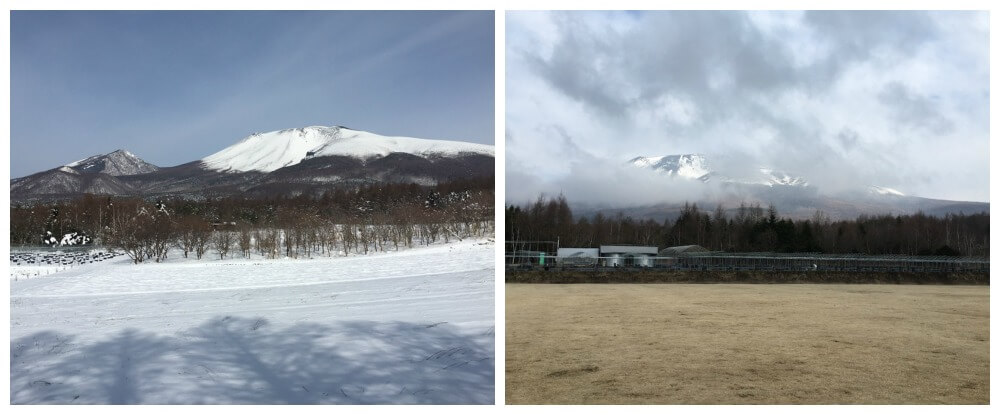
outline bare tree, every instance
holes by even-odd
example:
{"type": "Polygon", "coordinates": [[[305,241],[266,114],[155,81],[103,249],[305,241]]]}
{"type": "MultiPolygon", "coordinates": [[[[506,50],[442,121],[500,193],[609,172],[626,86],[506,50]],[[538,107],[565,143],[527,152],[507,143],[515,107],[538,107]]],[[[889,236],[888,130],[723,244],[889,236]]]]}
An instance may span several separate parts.
{"type": "Polygon", "coordinates": [[[194,237],[194,248],[197,259],[201,259],[206,254],[211,237],[211,229],[206,223],[205,225],[192,228],[192,230],[194,237]]]}
{"type": "Polygon", "coordinates": [[[177,227],[177,246],[182,250],[184,258],[187,258],[189,253],[194,252],[196,240],[195,229],[201,221],[199,218],[193,217],[185,217],[178,220],[177,227]]]}
{"type": "Polygon", "coordinates": [[[238,240],[238,245],[242,255],[246,258],[250,258],[251,254],[253,235],[249,226],[245,224],[240,227],[239,231],[238,240]]]}
{"type": "Polygon", "coordinates": [[[214,248],[220,256],[220,259],[224,259],[231,249],[233,245],[233,237],[232,232],[226,230],[216,229],[212,235],[212,244],[214,248]]]}
{"type": "Polygon", "coordinates": [[[110,245],[116,248],[122,249],[135,265],[148,258],[147,254],[150,250],[152,219],[147,209],[142,203],[136,201],[131,203],[123,202],[118,204],[112,212],[111,227],[108,238],[110,245]]]}

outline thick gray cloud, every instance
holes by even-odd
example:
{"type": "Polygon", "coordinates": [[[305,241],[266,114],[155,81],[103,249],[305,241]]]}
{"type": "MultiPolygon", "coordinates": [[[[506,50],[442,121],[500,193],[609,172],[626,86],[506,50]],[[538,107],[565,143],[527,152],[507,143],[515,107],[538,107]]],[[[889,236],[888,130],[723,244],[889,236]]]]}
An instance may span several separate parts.
{"type": "Polygon", "coordinates": [[[835,45],[834,59],[864,60],[869,58],[872,52],[885,45],[890,45],[902,54],[911,54],[924,43],[938,36],[936,24],[930,13],[920,11],[868,12],[846,11],[809,11],[804,13],[805,23],[822,36],[835,45]]]}
{"type": "Polygon", "coordinates": [[[859,136],[857,132],[849,128],[844,127],[837,135],[837,138],[840,142],[842,146],[845,150],[853,150],[856,146],[859,141],[859,136]]]}
{"type": "Polygon", "coordinates": [[[894,82],[885,86],[878,96],[880,102],[891,108],[894,118],[898,123],[916,128],[925,129],[936,135],[944,135],[953,131],[954,125],[949,119],[942,115],[937,103],[932,99],[912,93],[902,83],[894,82]]]}
{"type": "Polygon", "coordinates": [[[625,160],[641,155],[703,153],[728,161],[721,167],[736,171],[765,166],[798,173],[825,191],[833,192],[868,185],[890,186],[914,195],[965,200],[988,200],[988,14],[967,12],[683,12],[510,12],[507,16],[507,166],[518,169],[517,177],[536,176],[530,182],[551,193],[549,186],[571,186],[580,164],[596,165],[595,158],[620,168],[625,160]]]}

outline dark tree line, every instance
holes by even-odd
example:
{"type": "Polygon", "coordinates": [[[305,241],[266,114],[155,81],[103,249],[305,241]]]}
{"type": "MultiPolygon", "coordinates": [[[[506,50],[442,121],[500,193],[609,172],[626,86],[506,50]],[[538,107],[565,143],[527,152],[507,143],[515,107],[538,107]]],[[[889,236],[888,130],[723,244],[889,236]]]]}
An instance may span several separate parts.
{"type": "Polygon", "coordinates": [[[938,217],[918,213],[910,215],[863,215],[853,220],[834,221],[818,210],[808,221],[782,218],[773,206],[766,209],[757,204],[742,204],[732,216],[720,205],[711,211],[702,210],[696,204],[686,204],[675,221],[636,220],[621,213],[610,217],[599,213],[591,217],[574,217],[565,197],[541,198],[526,206],[507,206],[505,210],[505,237],[507,241],[558,241],[563,247],[597,247],[603,244],[649,245],[661,247],[696,244],[715,251],[740,252],[811,252],[820,253],[989,256],[989,213],[938,217]]]}
{"type": "Polygon", "coordinates": [[[493,182],[490,178],[450,182],[432,186],[409,184],[383,184],[353,189],[331,191],[319,197],[304,196],[263,199],[228,198],[197,200],[175,198],[152,201],[133,198],[116,198],[87,195],[74,200],[46,204],[12,205],[10,235],[12,245],[42,245],[43,237],[76,232],[88,236],[97,244],[120,249],[136,262],[163,260],[171,248],[178,248],[183,256],[193,255],[200,259],[211,249],[222,258],[232,255],[249,256],[254,252],[266,257],[328,255],[340,253],[380,251],[467,237],[493,235],[493,182]]]}

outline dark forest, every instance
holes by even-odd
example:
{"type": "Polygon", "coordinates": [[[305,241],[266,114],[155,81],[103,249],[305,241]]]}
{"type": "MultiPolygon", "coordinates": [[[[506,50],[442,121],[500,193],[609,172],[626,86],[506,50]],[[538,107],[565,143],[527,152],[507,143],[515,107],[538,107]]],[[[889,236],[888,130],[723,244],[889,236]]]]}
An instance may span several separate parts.
{"type": "Polygon", "coordinates": [[[764,208],[757,204],[742,203],[735,215],[729,216],[721,205],[710,211],[693,204],[686,204],[676,221],[636,220],[622,214],[606,216],[599,213],[592,217],[575,217],[564,196],[553,198],[539,197],[534,203],[524,206],[508,205],[505,210],[505,241],[558,241],[562,247],[597,247],[603,244],[645,245],[662,247],[685,245],[700,245],[712,251],[739,252],[769,252],[788,253],[797,252],[883,255],[887,254],[989,257],[989,214],[934,216],[918,213],[910,215],[863,215],[853,220],[831,220],[821,211],[817,211],[810,220],[794,220],[783,218],[773,206],[764,208]]]}

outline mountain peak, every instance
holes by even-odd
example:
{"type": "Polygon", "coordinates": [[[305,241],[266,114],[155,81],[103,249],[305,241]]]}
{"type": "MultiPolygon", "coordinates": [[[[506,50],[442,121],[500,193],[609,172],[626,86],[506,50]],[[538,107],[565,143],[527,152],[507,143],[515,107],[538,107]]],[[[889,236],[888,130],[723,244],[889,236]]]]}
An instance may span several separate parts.
{"type": "Polygon", "coordinates": [[[118,149],[106,155],[109,156],[125,156],[133,158],[139,158],[136,156],[132,153],[126,150],[122,149],[118,149]]]}
{"type": "Polygon", "coordinates": [[[233,145],[202,159],[202,164],[209,169],[219,171],[250,171],[269,172],[299,163],[308,158],[328,156],[344,156],[362,159],[383,157],[391,153],[407,153],[423,157],[434,156],[455,156],[465,153],[484,154],[494,157],[494,148],[490,145],[453,141],[423,139],[407,137],[390,137],[337,126],[309,126],[262,133],[254,133],[233,145]]]}
{"type": "Polygon", "coordinates": [[[63,168],[69,168],[81,173],[102,173],[114,176],[121,176],[147,173],[159,170],[159,167],[145,161],[128,151],[121,148],[110,153],[96,155],[64,165],[63,168]]]}

